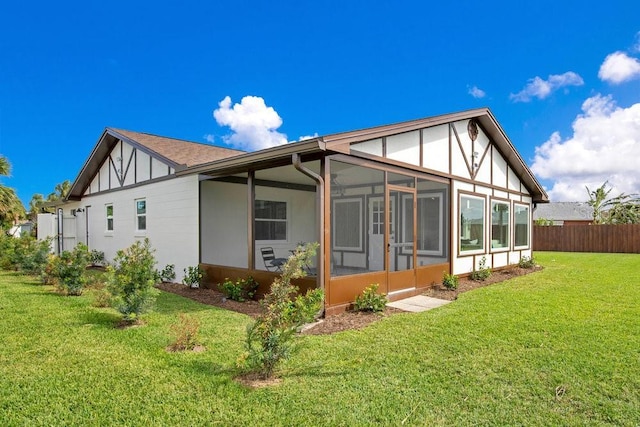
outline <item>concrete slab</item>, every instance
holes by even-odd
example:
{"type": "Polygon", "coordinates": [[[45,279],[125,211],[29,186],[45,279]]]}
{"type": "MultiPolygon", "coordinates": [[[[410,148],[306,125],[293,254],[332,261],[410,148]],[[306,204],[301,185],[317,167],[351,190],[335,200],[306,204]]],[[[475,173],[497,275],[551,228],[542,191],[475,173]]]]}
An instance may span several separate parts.
{"type": "Polygon", "coordinates": [[[419,295],[389,303],[386,305],[392,307],[405,311],[412,312],[420,312],[430,310],[447,304],[453,301],[439,299],[420,295],[419,295]]]}

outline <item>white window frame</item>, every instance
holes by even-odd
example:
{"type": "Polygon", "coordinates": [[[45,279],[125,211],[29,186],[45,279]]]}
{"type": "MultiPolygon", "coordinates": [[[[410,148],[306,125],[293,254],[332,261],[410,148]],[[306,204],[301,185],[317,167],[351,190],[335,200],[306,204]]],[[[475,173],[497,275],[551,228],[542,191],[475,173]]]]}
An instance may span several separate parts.
{"type": "Polygon", "coordinates": [[[254,222],[270,222],[268,223],[276,222],[285,223],[285,239],[265,239],[261,240],[256,238],[256,242],[267,243],[271,242],[275,243],[279,243],[288,242],[289,236],[289,226],[290,210],[290,206],[289,202],[284,200],[266,199],[256,199],[253,203],[260,201],[260,202],[279,203],[285,203],[285,219],[275,218],[258,218],[256,215],[254,218],[254,222]]]}
{"type": "Polygon", "coordinates": [[[113,203],[108,203],[106,204],[105,205],[105,232],[110,233],[114,232],[114,208],[113,203]],[[111,213],[109,216],[109,208],[111,208],[111,213]],[[111,220],[111,223],[108,221],[111,220]]]}
{"type": "Polygon", "coordinates": [[[363,213],[363,197],[348,197],[346,198],[334,198],[332,201],[332,232],[333,250],[340,251],[363,252],[363,230],[364,224],[363,213]],[[342,203],[357,203],[358,209],[358,244],[355,246],[337,246],[336,244],[337,230],[336,223],[339,219],[335,214],[337,205],[342,203]]]}
{"type": "Polygon", "coordinates": [[[501,199],[494,199],[492,198],[490,202],[491,222],[489,226],[490,233],[490,248],[492,252],[508,251],[511,247],[512,229],[512,220],[511,205],[510,201],[501,199]],[[508,215],[506,216],[507,224],[507,242],[506,246],[502,246],[494,247],[493,244],[493,210],[495,205],[507,205],[508,209],[508,215]]]}
{"type": "Polygon", "coordinates": [[[135,221],[135,229],[137,233],[145,233],[147,230],[147,209],[146,198],[139,199],[135,199],[134,203],[135,221]],[[144,202],[144,212],[139,214],[138,210],[138,202],[144,202]],[[140,218],[144,217],[145,221],[145,228],[139,228],[140,222],[140,218]]]}
{"type": "Polygon", "coordinates": [[[531,235],[532,227],[531,212],[532,212],[530,204],[525,203],[513,202],[513,246],[514,250],[520,250],[529,249],[531,246],[531,235]],[[515,235],[517,227],[516,218],[516,210],[518,207],[527,209],[527,244],[525,245],[516,246],[516,237],[515,235]]]}

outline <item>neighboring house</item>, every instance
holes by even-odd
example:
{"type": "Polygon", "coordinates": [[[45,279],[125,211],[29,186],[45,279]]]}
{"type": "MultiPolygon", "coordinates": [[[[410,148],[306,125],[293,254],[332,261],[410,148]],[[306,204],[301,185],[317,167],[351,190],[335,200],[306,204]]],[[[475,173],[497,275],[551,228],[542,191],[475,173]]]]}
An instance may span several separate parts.
{"type": "Polygon", "coordinates": [[[91,249],[103,250],[108,259],[137,239],[148,237],[155,249],[159,268],[174,263],[179,274],[188,266],[199,264],[206,270],[208,284],[220,283],[226,277],[255,277],[264,291],[278,272],[263,262],[262,248],[272,248],[277,257],[287,257],[299,242],[319,242],[319,254],[310,270],[314,275],[298,282],[302,289],[316,286],[325,290],[325,307],[328,315],[345,309],[365,287],[374,283],[393,300],[421,293],[435,283],[441,282],[444,271],[463,276],[473,271],[484,257],[488,267],[499,268],[518,263],[522,256],[531,256],[533,206],[549,199],[488,108],[462,112],[355,131],[324,136],[250,153],[121,130],[107,128],[76,178],[65,205],[58,207],[58,246],[66,250],[77,242],[86,242],[91,249]]]}
{"type": "Polygon", "coordinates": [[[593,221],[593,207],[585,202],[554,202],[546,204],[538,205],[533,212],[533,216],[534,222],[544,220],[545,225],[563,225],[567,226],[576,225],[590,225],[593,221]]]}
{"type": "Polygon", "coordinates": [[[31,233],[33,227],[33,223],[29,221],[24,222],[19,224],[16,224],[10,228],[7,232],[8,235],[18,238],[25,234],[27,235],[31,233]]]}

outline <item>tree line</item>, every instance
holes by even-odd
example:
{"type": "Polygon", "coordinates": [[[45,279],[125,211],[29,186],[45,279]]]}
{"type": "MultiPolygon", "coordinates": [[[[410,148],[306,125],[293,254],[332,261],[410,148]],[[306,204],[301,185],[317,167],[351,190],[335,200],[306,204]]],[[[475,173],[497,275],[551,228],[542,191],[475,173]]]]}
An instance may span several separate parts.
{"type": "MultiPolygon", "coordinates": [[[[51,203],[64,199],[70,191],[71,183],[68,179],[56,185],[53,192],[49,194],[46,198],[41,194],[36,193],[32,197],[27,210],[18,196],[14,189],[4,185],[0,182],[0,229],[7,229],[23,220],[28,219],[36,223],[38,213],[49,212],[53,212],[53,208],[50,207],[51,203]]],[[[0,155],[0,177],[9,177],[11,174],[11,164],[5,156],[0,155]]]]}

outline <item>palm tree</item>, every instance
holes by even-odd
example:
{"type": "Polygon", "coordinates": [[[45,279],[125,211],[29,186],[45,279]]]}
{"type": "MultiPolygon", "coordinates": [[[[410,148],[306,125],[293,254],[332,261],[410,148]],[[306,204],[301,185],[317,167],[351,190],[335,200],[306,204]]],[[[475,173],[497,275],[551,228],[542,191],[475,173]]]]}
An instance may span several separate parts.
{"type": "Polygon", "coordinates": [[[10,174],[11,166],[7,158],[3,156],[0,155],[0,176],[9,176],[10,174]]]}
{"type": "Polygon", "coordinates": [[[28,215],[30,220],[34,222],[37,220],[37,214],[41,212],[42,205],[45,201],[42,194],[36,193],[32,197],[29,203],[29,211],[28,215]]]}
{"type": "Polygon", "coordinates": [[[605,181],[602,185],[595,190],[591,192],[588,187],[585,187],[589,195],[589,201],[587,202],[593,209],[593,220],[594,224],[602,224],[602,214],[605,207],[608,206],[609,202],[607,199],[607,197],[613,188],[609,188],[608,190],[605,189],[608,184],[608,181],[605,181]]]}
{"type": "MultiPolygon", "coordinates": [[[[22,203],[13,189],[0,184],[0,226],[9,226],[25,216],[25,212],[22,203]]],[[[0,156],[0,176],[9,176],[11,171],[11,166],[7,158],[3,156],[0,156]]]]}
{"type": "Polygon", "coordinates": [[[593,216],[594,220],[594,224],[607,224],[636,223],[640,223],[640,199],[637,194],[626,194],[622,193],[615,197],[607,198],[612,189],[605,190],[608,183],[606,180],[600,187],[593,191],[586,187],[590,199],[587,203],[594,208],[593,216]]]}
{"type": "Polygon", "coordinates": [[[71,188],[71,182],[68,180],[63,181],[63,182],[56,185],[53,193],[50,193],[47,197],[47,201],[56,201],[64,199],[68,194],[71,188]]]}

